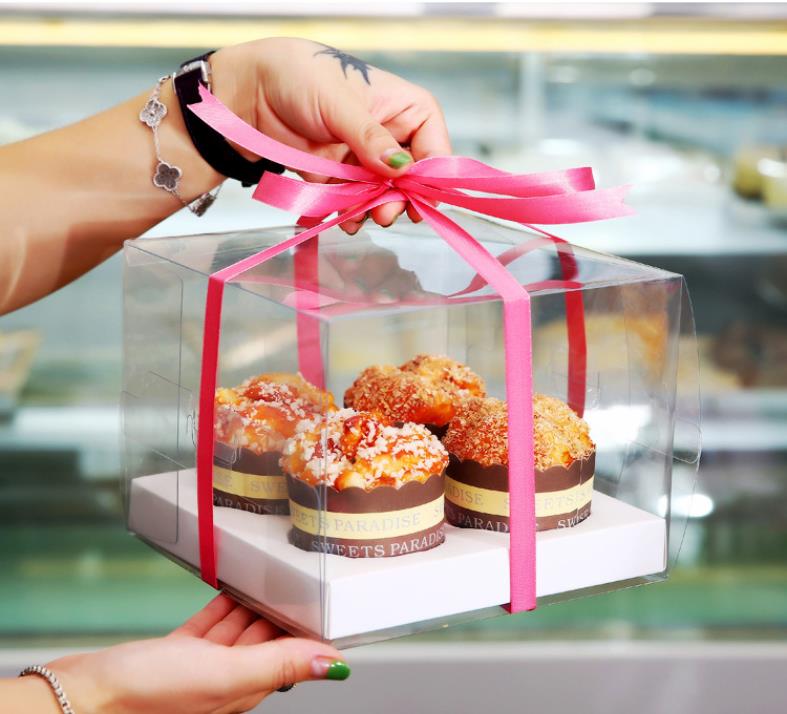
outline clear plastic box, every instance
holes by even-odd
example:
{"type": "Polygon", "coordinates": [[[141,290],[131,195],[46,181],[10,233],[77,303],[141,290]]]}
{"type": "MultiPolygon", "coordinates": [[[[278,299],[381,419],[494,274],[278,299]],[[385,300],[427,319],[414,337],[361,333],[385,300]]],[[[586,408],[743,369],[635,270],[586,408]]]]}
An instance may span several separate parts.
{"type": "MultiPolygon", "coordinates": [[[[345,392],[367,367],[410,363],[418,355],[448,355],[483,378],[487,395],[505,400],[502,302],[451,249],[426,227],[401,220],[391,229],[368,227],[354,238],[332,228],[309,244],[311,271],[298,276],[297,248],[228,281],[224,294],[216,401],[213,511],[218,581],[223,588],[290,631],[346,646],[414,632],[451,622],[505,613],[510,588],[505,484],[458,472],[438,441],[447,424],[414,428],[395,418],[373,426],[343,409],[345,392]],[[305,346],[313,360],[299,365],[305,346]],[[462,528],[443,522],[447,511],[462,528]],[[305,388],[298,370],[316,389],[305,388]]],[[[563,400],[583,401],[596,467],[584,456],[571,484],[565,462],[555,487],[568,502],[537,491],[537,581],[538,605],[666,578],[686,524],[670,510],[674,498],[691,495],[692,477],[672,482],[675,459],[692,475],[699,457],[699,419],[693,320],[682,276],[573,246],[576,264],[575,288],[558,287],[564,276],[557,246],[548,239],[456,211],[449,215],[504,262],[531,295],[534,391],[563,400]],[[587,353],[586,378],[569,377],[570,346],[566,324],[567,293],[582,300],[587,353]]],[[[195,463],[204,310],[208,275],[293,235],[294,226],[221,234],[133,240],[125,245],[125,292],[123,425],[126,471],[124,487],[129,530],[155,548],[198,574],[200,568],[195,463]]],[[[387,394],[372,388],[366,396],[384,402],[387,394]]],[[[405,395],[406,407],[424,395],[405,395]]],[[[476,443],[492,437],[481,428],[476,443]]]]}

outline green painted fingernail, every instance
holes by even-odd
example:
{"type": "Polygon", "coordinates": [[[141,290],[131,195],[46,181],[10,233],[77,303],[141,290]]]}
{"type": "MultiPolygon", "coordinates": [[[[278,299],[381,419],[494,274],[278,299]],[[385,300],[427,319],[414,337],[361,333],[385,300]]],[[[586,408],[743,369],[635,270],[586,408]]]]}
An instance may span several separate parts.
{"type": "Polygon", "coordinates": [[[317,656],[312,660],[311,669],[311,673],[314,678],[337,680],[346,680],[350,675],[351,669],[344,661],[333,659],[327,656],[317,656]]]}
{"type": "Polygon", "coordinates": [[[385,157],[385,162],[391,167],[397,169],[407,165],[412,162],[412,158],[406,151],[397,151],[385,157]]]}
{"type": "Polygon", "coordinates": [[[344,661],[336,660],[329,664],[325,677],[326,679],[335,680],[345,680],[351,675],[351,669],[344,661]]]}

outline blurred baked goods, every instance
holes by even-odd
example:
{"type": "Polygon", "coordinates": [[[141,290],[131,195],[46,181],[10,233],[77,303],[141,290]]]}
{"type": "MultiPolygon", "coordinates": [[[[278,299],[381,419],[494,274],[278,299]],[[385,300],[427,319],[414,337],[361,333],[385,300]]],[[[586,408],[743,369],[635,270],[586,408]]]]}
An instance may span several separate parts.
{"type": "MultiPolygon", "coordinates": [[[[587,368],[588,374],[616,371],[620,372],[636,368],[645,377],[654,382],[662,380],[667,353],[668,323],[665,311],[640,309],[636,303],[646,299],[649,294],[639,295],[635,289],[626,291],[619,289],[620,300],[626,300],[628,309],[624,311],[588,314],[585,319],[587,346],[587,368]]],[[[559,365],[567,353],[567,337],[565,320],[561,318],[538,326],[534,331],[533,343],[534,365],[559,365]]]]}
{"type": "Polygon", "coordinates": [[[745,146],[739,149],[734,156],[732,168],[733,173],[732,182],[733,189],[742,197],[754,199],[761,198],[763,190],[763,175],[761,163],[764,160],[780,160],[785,150],[775,146],[762,146],[745,146]]]}
{"type": "Polygon", "coordinates": [[[718,366],[735,374],[744,387],[787,387],[787,329],[771,325],[754,324],[737,321],[729,325],[718,335],[713,344],[711,353],[714,361],[718,366]]]}

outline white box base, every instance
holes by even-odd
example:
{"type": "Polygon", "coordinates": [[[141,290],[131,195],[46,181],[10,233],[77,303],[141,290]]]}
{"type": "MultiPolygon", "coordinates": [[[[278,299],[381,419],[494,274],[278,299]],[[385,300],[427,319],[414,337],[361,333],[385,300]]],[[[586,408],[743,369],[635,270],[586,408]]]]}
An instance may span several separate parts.
{"type": "MultiPolygon", "coordinates": [[[[213,510],[216,533],[218,578],[223,583],[261,605],[269,615],[317,637],[331,641],[505,604],[509,601],[508,538],[505,534],[446,526],[446,542],[431,550],[392,558],[354,559],[303,551],[288,543],[289,517],[254,514],[218,506],[213,510]]],[[[541,597],[661,573],[666,567],[666,520],[595,491],[590,517],[575,527],[537,533],[537,595],[541,597]]],[[[196,474],[193,469],[134,478],[130,493],[129,528],[147,541],[195,567],[199,564],[197,529],[196,474]]]]}

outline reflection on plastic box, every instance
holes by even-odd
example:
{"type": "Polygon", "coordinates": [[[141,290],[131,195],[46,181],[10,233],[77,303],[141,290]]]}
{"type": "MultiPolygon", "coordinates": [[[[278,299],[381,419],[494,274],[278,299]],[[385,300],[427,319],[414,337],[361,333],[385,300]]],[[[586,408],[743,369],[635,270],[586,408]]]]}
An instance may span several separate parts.
{"type": "MultiPolygon", "coordinates": [[[[452,424],[423,421],[432,430],[341,409],[359,375],[406,372],[403,383],[439,360],[415,355],[447,355],[483,379],[489,397],[505,399],[501,301],[445,244],[420,226],[409,224],[384,231],[373,229],[351,240],[330,231],[322,234],[309,276],[298,278],[298,251],[285,253],[227,283],[224,296],[218,381],[214,488],[219,580],[233,592],[290,630],[349,645],[497,612],[509,601],[508,536],[504,527],[457,528],[443,523],[445,459],[433,476],[426,465],[446,452],[438,440],[452,424]],[[311,339],[326,391],[308,384],[302,362],[304,341],[311,339]],[[382,462],[389,466],[370,480],[363,481],[382,462]],[[375,457],[362,461],[359,442],[375,457]]],[[[677,418],[698,428],[696,399],[675,392],[679,362],[697,360],[689,348],[694,326],[681,275],[571,247],[575,271],[567,288],[555,243],[458,213],[454,218],[501,260],[530,294],[533,314],[533,373],[536,392],[553,396],[586,413],[596,451],[592,487],[580,518],[579,483],[539,501],[557,514],[559,503],[573,503],[573,514],[537,535],[537,593],[542,603],[664,578],[686,522],[670,507],[692,484],[672,488],[673,438],[677,418]],[[567,326],[567,305],[580,294],[585,327],[567,326]],[[587,348],[583,369],[577,370],[577,341],[580,335],[587,348]]],[[[200,566],[194,432],[200,377],[203,316],[208,274],[286,238],[292,227],[238,233],[131,241],[125,249],[125,332],[124,421],[129,529],[192,570],[200,566]]],[[[462,482],[449,464],[447,482],[480,513],[500,515],[495,523],[507,523],[507,494],[485,482],[462,482]]],[[[681,458],[696,466],[699,444],[687,444],[681,458]]],[[[469,392],[461,398],[454,420],[462,416],[469,392]]],[[[410,406],[423,396],[416,391],[404,400],[410,406]]],[[[559,434],[557,420],[545,432],[559,434]]],[[[492,433],[479,430],[479,444],[492,433]]]]}

